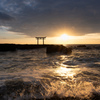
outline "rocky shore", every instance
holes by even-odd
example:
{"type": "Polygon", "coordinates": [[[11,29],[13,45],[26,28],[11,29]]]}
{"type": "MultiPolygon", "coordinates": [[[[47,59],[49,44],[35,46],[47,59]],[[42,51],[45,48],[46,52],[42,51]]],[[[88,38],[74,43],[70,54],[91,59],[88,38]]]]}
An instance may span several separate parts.
{"type": "Polygon", "coordinates": [[[22,44],[24,45],[20,44],[0,44],[0,52],[10,51],[23,50],[35,49],[46,48],[46,53],[49,54],[57,52],[67,54],[72,52],[72,49],[70,48],[68,48],[62,45],[29,45],[25,44],[27,45],[22,44]]]}

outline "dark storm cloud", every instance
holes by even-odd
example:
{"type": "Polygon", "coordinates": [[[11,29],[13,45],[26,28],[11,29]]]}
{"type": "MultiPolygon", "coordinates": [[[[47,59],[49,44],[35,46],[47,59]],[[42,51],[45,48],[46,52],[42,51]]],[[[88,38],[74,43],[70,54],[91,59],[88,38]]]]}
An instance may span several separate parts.
{"type": "MultiPolygon", "coordinates": [[[[41,35],[44,36],[55,36],[55,34],[56,30],[60,30],[60,28],[65,28],[66,30],[69,29],[74,32],[74,35],[82,35],[90,33],[100,33],[100,27],[99,29],[100,23],[100,8],[99,3],[100,5],[100,0],[8,0],[0,0],[0,10],[4,11],[4,13],[9,13],[9,17],[10,15],[13,16],[15,19],[15,21],[6,23],[6,25],[12,28],[9,30],[13,31],[26,34],[26,35],[33,36],[41,35]]],[[[70,32],[70,35],[73,35],[73,33],[71,34],[70,32]]]]}
{"type": "Polygon", "coordinates": [[[0,12],[0,20],[9,20],[7,21],[14,19],[14,18],[7,14],[0,12]]]}

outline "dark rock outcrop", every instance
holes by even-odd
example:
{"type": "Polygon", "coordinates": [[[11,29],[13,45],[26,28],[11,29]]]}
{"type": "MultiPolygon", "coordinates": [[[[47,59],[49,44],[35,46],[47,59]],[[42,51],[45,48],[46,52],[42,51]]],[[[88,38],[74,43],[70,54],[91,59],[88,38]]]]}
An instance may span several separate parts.
{"type": "Polygon", "coordinates": [[[26,45],[17,44],[16,47],[18,50],[27,50],[34,49],[38,49],[46,47],[46,45],[30,45],[26,44],[26,45]]]}
{"type": "Polygon", "coordinates": [[[75,48],[82,49],[92,49],[92,47],[90,46],[83,45],[79,45],[75,48]]]}
{"type": "Polygon", "coordinates": [[[82,47],[86,47],[86,45],[78,45],[77,47],[84,48],[82,47]]]}
{"type": "Polygon", "coordinates": [[[72,49],[70,48],[68,48],[62,45],[28,45],[14,44],[0,44],[0,50],[1,52],[10,51],[22,50],[26,50],[35,49],[46,48],[46,53],[53,53],[58,52],[66,54],[70,54],[72,51],[72,49]]]}
{"type": "Polygon", "coordinates": [[[68,48],[62,45],[51,45],[47,47],[46,52],[47,54],[59,52],[60,53],[66,54],[70,54],[72,51],[72,49],[70,48],[68,48]]]}
{"type": "Polygon", "coordinates": [[[14,44],[0,44],[0,51],[4,51],[2,52],[7,51],[16,51],[16,45],[14,44]]]}
{"type": "Polygon", "coordinates": [[[25,44],[27,45],[23,44],[0,44],[0,52],[11,51],[21,50],[25,50],[36,49],[44,48],[48,45],[33,45],[25,44]]]}

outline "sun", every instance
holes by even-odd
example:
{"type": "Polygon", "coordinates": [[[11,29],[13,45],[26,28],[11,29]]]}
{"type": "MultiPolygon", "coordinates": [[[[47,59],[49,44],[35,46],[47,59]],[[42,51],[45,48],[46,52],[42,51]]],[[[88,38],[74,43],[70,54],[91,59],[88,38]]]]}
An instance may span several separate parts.
{"type": "Polygon", "coordinates": [[[63,34],[59,37],[63,40],[67,40],[69,37],[67,34],[63,34]]]}

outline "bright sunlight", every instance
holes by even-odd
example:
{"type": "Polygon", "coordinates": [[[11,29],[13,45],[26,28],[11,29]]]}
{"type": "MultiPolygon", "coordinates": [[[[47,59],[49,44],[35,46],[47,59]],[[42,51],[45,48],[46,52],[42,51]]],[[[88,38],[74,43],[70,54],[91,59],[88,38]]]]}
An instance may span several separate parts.
{"type": "Polygon", "coordinates": [[[67,40],[69,37],[67,34],[63,34],[59,37],[63,40],[67,40]]]}

